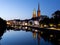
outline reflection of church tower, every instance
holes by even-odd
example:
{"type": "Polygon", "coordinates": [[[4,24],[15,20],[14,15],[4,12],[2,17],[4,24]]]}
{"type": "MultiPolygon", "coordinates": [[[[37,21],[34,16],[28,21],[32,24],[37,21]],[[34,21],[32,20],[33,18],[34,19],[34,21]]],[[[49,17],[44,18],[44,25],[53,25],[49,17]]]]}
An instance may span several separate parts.
{"type": "Polygon", "coordinates": [[[34,8],[33,13],[33,18],[36,18],[36,10],[34,8]]]}
{"type": "Polygon", "coordinates": [[[33,33],[33,38],[36,39],[37,38],[38,44],[39,45],[40,45],[40,39],[41,35],[40,37],[40,32],[37,33],[37,35],[35,31],[31,33],[33,33]],[[36,36],[37,36],[37,37],[36,37],[36,36]]]}
{"type": "Polygon", "coordinates": [[[37,33],[38,45],[40,45],[40,32],[37,33]]]}
{"type": "Polygon", "coordinates": [[[33,38],[36,39],[36,32],[33,32],[33,38]]]}
{"type": "Polygon", "coordinates": [[[38,17],[40,17],[40,5],[38,4],[37,16],[38,17]]]}

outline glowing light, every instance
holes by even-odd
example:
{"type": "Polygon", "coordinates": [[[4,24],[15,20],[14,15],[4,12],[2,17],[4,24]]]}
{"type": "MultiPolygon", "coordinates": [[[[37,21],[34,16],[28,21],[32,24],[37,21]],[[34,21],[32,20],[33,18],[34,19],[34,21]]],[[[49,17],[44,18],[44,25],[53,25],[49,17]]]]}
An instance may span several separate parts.
{"type": "Polygon", "coordinates": [[[7,22],[8,25],[10,25],[10,22],[7,22]]]}
{"type": "Polygon", "coordinates": [[[57,29],[52,27],[50,28],[48,29],[57,29]]]}
{"type": "Polygon", "coordinates": [[[24,28],[27,29],[27,27],[24,28]]]}
{"type": "Polygon", "coordinates": [[[50,24],[51,28],[53,25],[54,24],[50,24]]]}
{"type": "Polygon", "coordinates": [[[24,24],[27,25],[27,23],[24,24]]]}
{"type": "Polygon", "coordinates": [[[46,25],[44,25],[44,27],[49,27],[46,25]]]}
{"type": "Polygon", "coordinates": [[[50,36],[51,37],[53,37],[52,33],[50,36]]]}
{"type": "Polygon", "coordinates": [[[38,30],[35,30],[35,32],[38,32],[38,30]]]}
{"type": "Polygon", "coordinates": [[[34,24],[39,25],[39,22],[38,21],[34,21],[34,24]]]}

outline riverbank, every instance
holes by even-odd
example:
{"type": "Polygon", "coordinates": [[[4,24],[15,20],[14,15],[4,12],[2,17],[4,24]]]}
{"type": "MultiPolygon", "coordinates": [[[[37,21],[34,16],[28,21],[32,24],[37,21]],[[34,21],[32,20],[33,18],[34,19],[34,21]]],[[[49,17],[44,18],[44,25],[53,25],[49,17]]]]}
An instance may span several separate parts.
{"type": "Polygon", "coordinates": [[[46,28],[49,29],[56,30],[60,31],[60,28],[46,28]]]}

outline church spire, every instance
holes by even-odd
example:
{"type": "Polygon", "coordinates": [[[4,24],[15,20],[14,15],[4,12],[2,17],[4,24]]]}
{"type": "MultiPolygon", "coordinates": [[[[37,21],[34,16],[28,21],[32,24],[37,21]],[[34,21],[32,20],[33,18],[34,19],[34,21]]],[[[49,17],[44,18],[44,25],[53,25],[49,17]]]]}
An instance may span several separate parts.
{"type": "Polygon", "coordinates": [[[33,14],[33,18],[37,17],[36,16],[36,11],[34,7],[33,14]]]}
{"type": "Polygon", "coordinates": [[[40,17],[40,6],[38,2],[38,8],[37,13],[37,17],[40,17]]]}
{"type": "Polygon", "coordinates": [[[40,6],[38,2],[38,9],[40,12],[40,6]]]}

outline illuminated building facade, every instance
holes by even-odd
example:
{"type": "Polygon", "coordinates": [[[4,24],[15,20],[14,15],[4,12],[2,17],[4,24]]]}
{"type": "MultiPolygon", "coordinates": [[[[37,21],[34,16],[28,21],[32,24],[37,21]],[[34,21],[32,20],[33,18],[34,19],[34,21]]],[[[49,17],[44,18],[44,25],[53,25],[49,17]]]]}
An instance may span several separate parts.
{"type": "Polygon", "coordinates": [[[36,10],[34,8],[33,13],[33,18],[36,18],[36,10]]]}
{"type": "Polygon", "coordinates": [[[40,12],[40,7],[38,3],[38,5],[37,16],[36,15],[36,10],[34,8],[33,13],[33,18],[40,17],[41,13],[40,12]]]}

